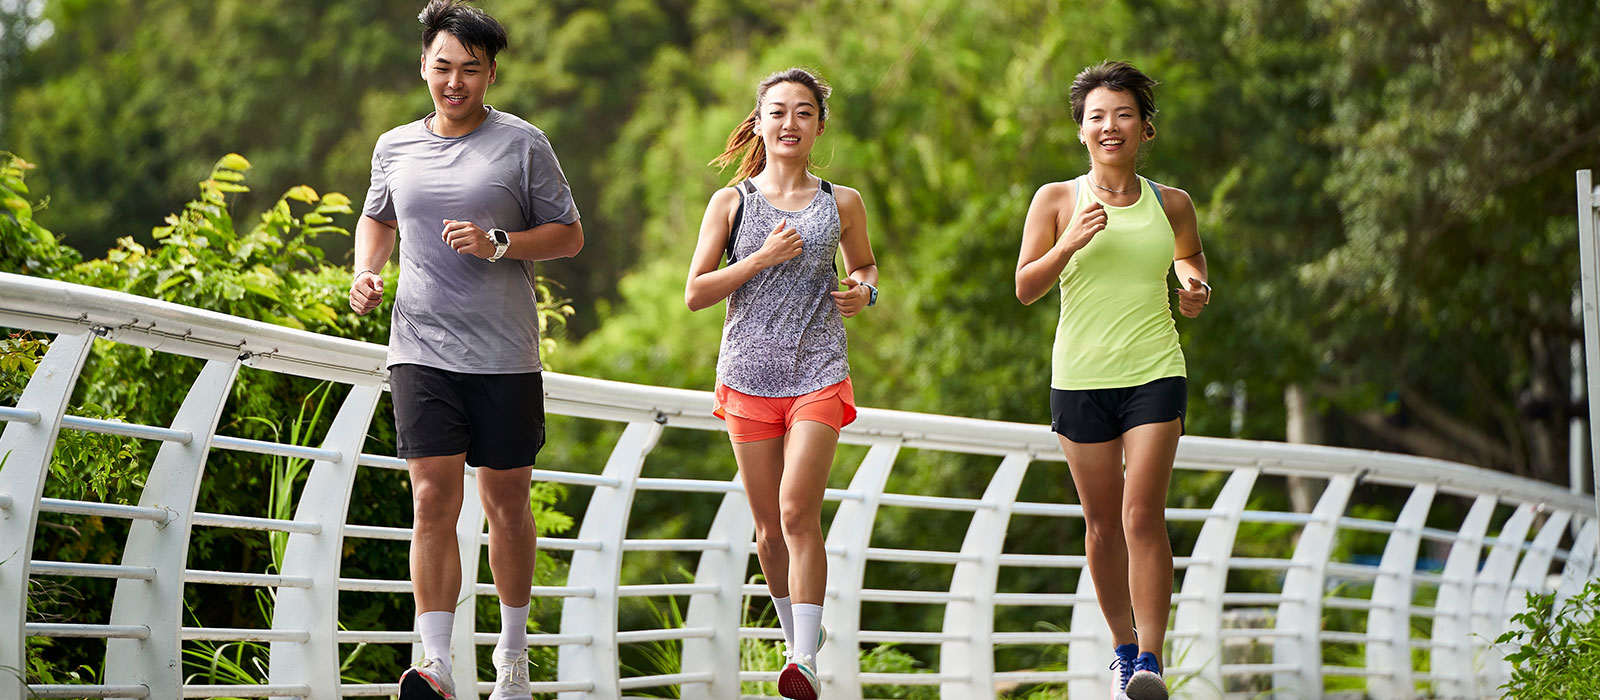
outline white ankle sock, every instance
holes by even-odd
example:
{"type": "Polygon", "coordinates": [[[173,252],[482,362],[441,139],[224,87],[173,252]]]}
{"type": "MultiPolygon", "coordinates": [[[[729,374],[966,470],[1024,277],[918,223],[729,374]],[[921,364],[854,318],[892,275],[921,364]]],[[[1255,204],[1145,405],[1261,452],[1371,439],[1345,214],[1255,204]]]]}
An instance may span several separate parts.
{"type": "Polygon", "coordinates": [[[778,618],[784,637],[786,645],[792,649],[794,642],[794,620],[792,609],[791,598],[787,596],[780,598],[773,595],[772,600],[776,609],[778,618]]]}
{"type": "Polygon", "coordinates": [[[416,620],[417,629],[421,634],[425,658],[431,658],[441,661],[447,674],[451,668],[450,657],[450,646],[454,615],[451,611],[431,611],[419,614],[416,620]]]}
{"type": "Polygon", "coordinates": [[[527,644],[527,622],[529,614],[530,606],[526,604],[515,608],[507,606],[502,603],[500,607],[502,622],[499,640],[496,648],[513,651],[526,650],[527,644]]]}
{"type": "Polygon", "coordinates": [[[818,650],[818,639],[822,622],[823,607],[819,605],[798,603],[792,605],[795,628],[794,633],[795,643],[793,647],[796,653],[795,660],[808,656],[815,657],[818,650]]]}

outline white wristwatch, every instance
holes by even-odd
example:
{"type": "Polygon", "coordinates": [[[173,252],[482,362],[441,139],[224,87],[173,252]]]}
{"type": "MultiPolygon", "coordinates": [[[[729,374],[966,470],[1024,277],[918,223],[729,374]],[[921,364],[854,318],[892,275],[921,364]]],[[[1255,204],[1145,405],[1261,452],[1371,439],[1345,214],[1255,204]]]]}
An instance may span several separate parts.
{"type": "Polygon", "coordinates": [[[498,228],[491,228],[486,234],[491,241],[495,246],[495,250],[494,254],[486,259],[490,262],[496,262],[505,254],[509,247],[509,237],[506,231],[498,228]]]}

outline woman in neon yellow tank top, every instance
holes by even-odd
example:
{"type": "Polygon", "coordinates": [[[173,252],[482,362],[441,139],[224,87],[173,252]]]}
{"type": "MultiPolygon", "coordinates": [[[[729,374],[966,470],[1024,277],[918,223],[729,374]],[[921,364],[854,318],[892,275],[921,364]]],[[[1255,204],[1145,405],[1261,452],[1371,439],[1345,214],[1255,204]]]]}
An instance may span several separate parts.
{"type": "Polygon", "coordinates": [[[1168,265],[1183,283],[1177,294],[1181,314],[1197,317],[1211,295],[1192,199],[1184,191],[1150,182],[1136,174],[1140,147],[1155,137],[1153,87],[1156,82],[1126,62],[1107,62],[1081,71],[1070,88],[1073,116],[1091,160],[1091,171],[1075,179],[1045,185],[1038,190],[1027,214],[1016,277],[1017,298],[1029,305],[1059,284],[1062,307],[1053,349],[1051,387],[1052,428],[1058,433],[1085,516],[1088,569],[1115,645],[1113,699],[1166,700],[1161,654],[1170,611],[1174,566],[1163,512],[1187,399],[1185,365],[1167,294],[1168,265]]]}

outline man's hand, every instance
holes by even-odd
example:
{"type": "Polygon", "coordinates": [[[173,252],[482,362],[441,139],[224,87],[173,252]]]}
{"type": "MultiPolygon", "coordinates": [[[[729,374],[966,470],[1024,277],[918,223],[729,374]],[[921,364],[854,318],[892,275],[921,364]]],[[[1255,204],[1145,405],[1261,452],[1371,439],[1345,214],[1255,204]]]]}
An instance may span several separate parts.
{"type": "Polygon", "coordinates": [[[482,259],[490,258],[495,253],[495,246],[486,231],[469,221],[460,221],[445,219],[442,234],[443,241],[458,253],[472,255],[482,259]]]}
{"type": "Polygon", "coordinates": [[[383,280],[379,275],[369,270],[363,270],[357,274],[353,280],[349,296],[349,302],[353,311],[359,315],[364,315],[379,306],[382,301],[383,293],[383,280]]]}

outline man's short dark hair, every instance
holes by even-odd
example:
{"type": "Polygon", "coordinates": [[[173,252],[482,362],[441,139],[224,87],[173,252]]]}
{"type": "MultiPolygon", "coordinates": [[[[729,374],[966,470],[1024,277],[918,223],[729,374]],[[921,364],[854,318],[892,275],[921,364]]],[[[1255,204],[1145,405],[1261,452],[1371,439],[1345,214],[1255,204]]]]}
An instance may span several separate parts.
{"type": "Polygon", "coordinates": [[[460,41],[470,54],[476,58],[479,48],[487,54],[487,62],[493,63],[498,52],[507,47],[507,36],[503,27],[492,17],[466,0],[431,0],[418,17],[424,28],[422,40],[424,52],[430,49],[440,31],[451,34],[460,41]]]}

